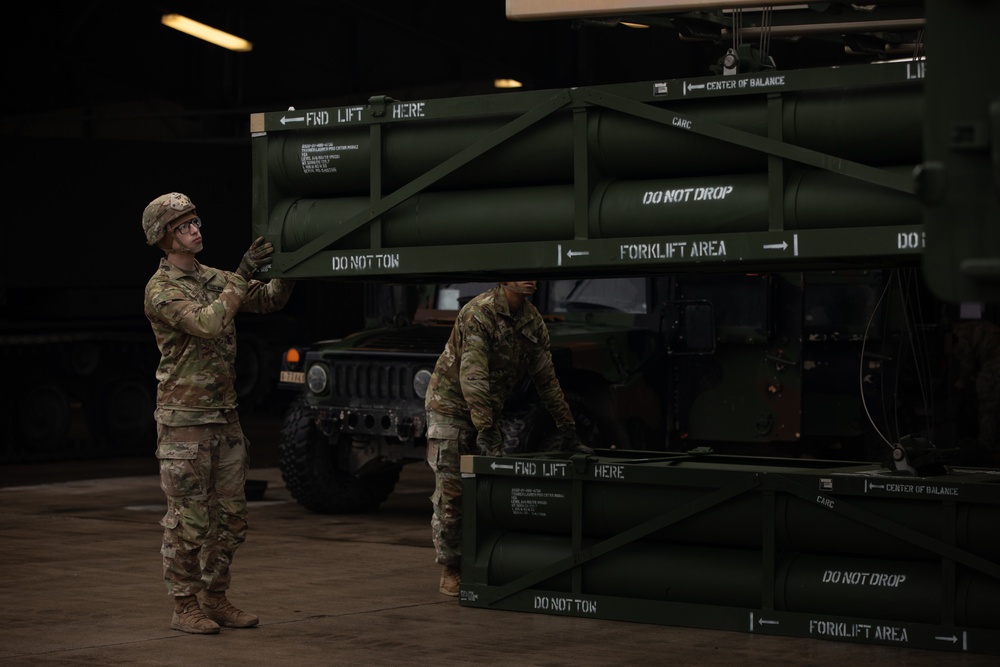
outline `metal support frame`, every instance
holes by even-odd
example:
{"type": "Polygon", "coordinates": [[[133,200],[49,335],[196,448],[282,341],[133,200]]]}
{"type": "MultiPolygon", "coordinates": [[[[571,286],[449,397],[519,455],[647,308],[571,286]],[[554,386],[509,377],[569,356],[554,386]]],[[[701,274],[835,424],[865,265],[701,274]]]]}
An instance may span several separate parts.
{"type": "MultiPolygon", "coordinates": [[[[462,457],[464,522],[461,602],[464,606],[836,640],[948,651],[1000,654],[1000,622],[994,627],[960,627],[956,623],[959,567],[1000,582],[1000,562],[996,555],[975,554],[958,544],[959,506],[1000,508],[1000,488],[994,482],[997,471],[968,469],[931,479],[896,476],[873,463],[817,462],[801,468],[802,461],[759,459],[752,463],[738,457],[671,455],[637,459],[638,453],[620,452],[611,457],[545,454],[505,458],[501,467],[494,458],[462,457]],[[782,497],[794,498],[911,545],[918,562],[939,562],[943,600],[939,624],[868,616],[863,608],[856,616],[786,609],[776,593],[790,582],[777,582],[778,560],[784,555],[779,544],[777,517],[782,497]],[[760,567],[761,597],[757,608],[737,607],[587,593],[583,573],[588,562],[645,540],[685,519],[695,519],[733,499],[760,495],[761,517],[760,567]],[[572,554],[540,564],[512,581],[490,582],[492,546],[483,536],[502,536],[507,529],[490,524],[494,511],[478,512],[478,484],[509,476],[524,478],[523,484],[569,484],[568,501],[572,512],[567,538],[572,554]],[[609,484],[595,472],[600,465],[622,466],[622,485],[635,484],[704,490],[698,497],[608,537],[586,543],[585,499],[590,484],[609,484]],[[860,507],[857,500],[891,503],[915,500],[938,502],[929,490],[944,493],[941,535],[937,538],[860,507]],[[566,573],[571,576],[571,589],[555,591],[544,588],[544,583],[566,573]],[[560,480],[545,479],[542,462],[561,461],[560,480]],[[902,491],[886,492],[887,485],[902,491]]],[[[650,492],[649,503],[656,503],[655,491],[650,492]]]]}
{"type": "MultiPolygon", "coordinates": [[[[787,160],[908,194],[915,193],[911,177],[786,143],[780,125],[785,93],[836,88],[913,84],[902,63],[877,67],[855,67],[787,73],[781,86],[769,89],[747,86],[716,95],[713,99],[765,94],[768,106],[768,137],[671,110],[671,101],[706,99],[705,82],[717,80],[717,76],[664,83],[627,84],[436,101],[425,117],[401,120],[386,112],[386,100],[363,109],[353,125],[370,126],[370,206],[336,225],[296,250],[283,251],[280,230],[271,229],[270,210],[284,194],[275,192],[267,172],[268,135],[306,130],[316,133],[319,127],[286,127],[284,114],[264,114],[263,122],[256,118],[253,147],[256,185],[267,184],[266,197],[255,187],[255,227],[276,237],[275,275],[329,277],[330,258],[350,252],[329,250],[333,244],[484,155],[556,113],[570,111],[573,121],[573,202],[574,208],[573,235],[560,242],[586,247],[572,266],[582,272],[613,269],[619,240],[591,237],[588,230],[593,183],[602,176],[595,171],[587,130],[589,114],[595,109],[604,109],[756,151],[766,156],[770,207],[767,231],[724,233],[732,257],[747,265],[802,259],[898,255],[900,260],[918,257],[923,248],[899,248],[896,234],[921,235],[920,225],[900,227],[866,227],[867,244],[843,243],[841,229],[803,229],[786,232],[782,203],[787,160]],[[382,157],[385,134],[393,124],[454,120],[459,123],[466,118],[503,118],[503,125],[390,193],[382,192],[382,157]],[[789,253],[781,256],[760,249],[797,244],[800,239],[808,239],[809,256],[789,253]]],[[[449,246],[445,255],[476,269],[449,270],[439,247],[392,248],[408,257],[407,267],[433,266],[435,270],[407,268],[408,278],[430,279],[437,275],[470,276],[477,270],[491,271],[500,256],[509,272],[549,266],[546,271],[565,269],[548,258],[556,249],[514,239],[510,242],[449,246]],[[513,257],[525,262],[524,267],[510,264],[513,257]]],[[[382,232],[372,224],[370,251],[383,250],[382,232]]],[[[676,237],[665,236],[633,241],[668,244],[676,237]]],[[[372,277],[376,270],[351,271],[343,277],[372,277]]],[[[314,112],[315,116],[347,115],[333,109],[314,112]]],[[[719,237],[685,234],[694,243],[719,237]]],[[[647,272],[655,268],[645,264],[624,269],[647,272]]],[[[753,81],[746,77],[729,77],[733,81],[753,81]]],[[[337,126],[326,128],[335,138],[337,126]]]]}

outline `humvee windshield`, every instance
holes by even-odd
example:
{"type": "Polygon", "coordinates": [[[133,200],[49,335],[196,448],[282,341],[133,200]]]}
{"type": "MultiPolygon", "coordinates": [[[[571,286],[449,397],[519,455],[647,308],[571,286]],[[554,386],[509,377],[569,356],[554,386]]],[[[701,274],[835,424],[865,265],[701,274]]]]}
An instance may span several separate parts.
{"type": "MultiPolygon", "coordinates": [[[[611,311],[635,314],[645,314],[647,310],[646,281],[642,278],[603,278],[599,279],[563,280],[548,281],[548,290],[541,289],[533,301],[542,313],[559,313],[589,311],[611,311]]],[[[475,296],[493,287],[496,283],[476,282],[466,283],[443,284],[438,288],[436,308],[442,310],[457,310],[475,296]]]]}
{"type": "Polygon", "coordinates": [[[562,280],[551,281],[551,295],[552,307],[550,311],[554,313],[603,310],[645,315],[647,311],[646,282],[644,278],[604,278],[602,279],[562,280]]]}

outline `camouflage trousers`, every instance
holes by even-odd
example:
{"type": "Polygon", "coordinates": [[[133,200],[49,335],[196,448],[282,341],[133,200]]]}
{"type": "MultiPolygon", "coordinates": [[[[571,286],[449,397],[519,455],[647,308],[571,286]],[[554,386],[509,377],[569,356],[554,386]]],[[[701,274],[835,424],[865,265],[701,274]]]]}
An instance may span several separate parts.
{"type": "Polygon", "coordinates": [[[169,594],[176,597],[197,594],[201,589],[216,592],[228,590],[230,580],[230,567],[234,552],[245,540],[248,528],[245,489],[248,444],[238,421],[232,423],[177,427],[158,425],[157,456],[159,460],[161,487],[166,495],[167,511],[160,523],[164,529],[162,547],[164,578],[169,594]]]}
{"type": "Polygon", "coordinates": [[[427,460],[435,475],[435,489],[431,497],[433,512],[431,523],[433,542],[436,554],[435,562],[454,569],[460,569],[462,533],[462,484],[460,468],[460,456],[475,453],[477,431],[472,425],[464,420],[428,411],[427,444],[427,460]]]}
{"type": "Polygon", "coordinates": [[[979,442],[982,447],[992,453],[995,460],[1000,461],[1000,356],[985,363],[976,377],[975,386],[978,403],[979,429],[979,442]]]}

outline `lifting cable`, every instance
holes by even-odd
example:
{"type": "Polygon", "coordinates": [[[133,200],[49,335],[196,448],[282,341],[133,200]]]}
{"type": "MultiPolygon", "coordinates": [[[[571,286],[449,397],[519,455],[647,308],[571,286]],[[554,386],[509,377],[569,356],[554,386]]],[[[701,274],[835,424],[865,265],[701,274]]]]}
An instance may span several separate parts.
{"type": "Polygon", "coordinates": [[[771,41],[771,32],[773,17],[773,5],[765,5],[761,11],[761,28],[758,47],[762,64],[769,62],[769,52],[771,41]]]}
{"type": "Polygon", "coordinates": [[[872,427],[880,438],[885,442],[889,449],[893,449],[893,443],[882,433],[871,414],[865,395],[865,351],[871,330],[873,320],[887,294],[892,283],[892,273],[886,283],[881,294],[871,313],[862,338],[862,345],[860,353],[859,368],[859,395],[866,415],[872,427]]]}
{"type": "MultiPolygon", "coordinates": [[[[913,270],[904,271],[897,269],[901,290],[901,304],[908,333],[915,371],[915,377],[925,415],[925,432],[929,438],[933,431],[934,397],[933,391],[928,382],[931,375],[931,362],[929,348],[925,333],[918,326],[925,321],[917,285],[919,279],[913,270]]],[[[897,369],[897,387],[894,395],[898,396],[899,382],[902,371],[902,356],[900,353],[900,363],[897,369]]],[[[900,430],[897,422],[897,435],[900,430]]]]}
{"type": "Polygon", "coordinates": [[[732,21],[732,46],[731,48],[734,55],[738,52],[738,48],[740,43],[742,28],[742,8],[736,8],[733,10],[732,21]]]}
{"type": "Polygon", "coordinates": [[[916,61],[921,59],[923,51],[923,46],[924,32],[922,29],[918,32],[913,47],[912,61],[916,61]]]}
{"type": "MultiPolygon", "coordinates": [[[[929,372],[929,354],[925,337],[915,328],[915,322],[922,320],[919,297],[912,299],[916,304],[917,313],[911,305],[911,292],[915,287],[912,277],[909,273],[904,274],[896,270],[891,272],[879,298],[872,310],[862,338],[859,373],[859,394],[866,415],[871,426],[882,440],[892,449],[893,443],[888,439],[892,434],[884,434],[871,414],[865,394],[865,352],[871,333],[872,324],[884,301],[885,305],[883,331],[888,325],[890,304],[885,298],[890,291],[894,282],[898,284],[901,301],[902,314],[914,362],[916,376],[915,380],[927,416],[925,426],[929,437],[932,428],[931,417],[933,413],[933,394],[925,382],[929,372]]],[[[902,370],[904,341],[900,340],[900,346],[895,355],[898,364],[892,398],[896,441],[901,437],[901,426],[898,420],[899,412],[899,383],[902,370]]],[[[883,416],[884,426],[888,430],[890,422],[883,390],[883,416]]]]}

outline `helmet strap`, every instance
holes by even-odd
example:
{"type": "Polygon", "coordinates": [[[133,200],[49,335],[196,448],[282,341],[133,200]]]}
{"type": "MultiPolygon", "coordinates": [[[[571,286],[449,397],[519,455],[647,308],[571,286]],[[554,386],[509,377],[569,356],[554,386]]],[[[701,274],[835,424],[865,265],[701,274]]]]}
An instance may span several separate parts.
{"type": "Polygon", "coordinates": [[[179,248],[174,248],[174,241],[177,238],[171,230],[163,236],[158,245],[167,255],[174,254],[185,254],[196,255],[195,251],[178,242],[179,248]]]}
{"type": "Polygon", "coordinates": [[[192,256],[198,254],[193,250],[184,246],[180,246],[182,247],[178,249],[172,248],[166,252],[169,254],[188,254],[192,256]]]}

